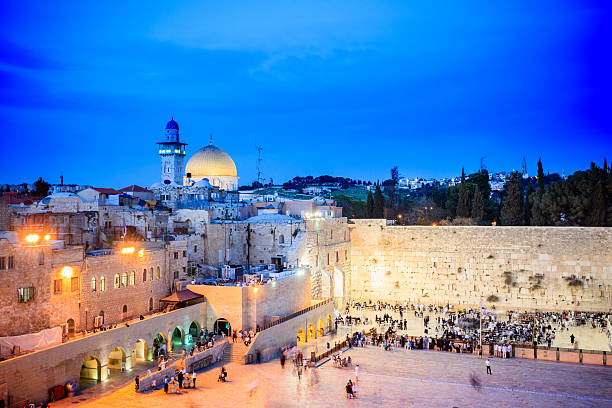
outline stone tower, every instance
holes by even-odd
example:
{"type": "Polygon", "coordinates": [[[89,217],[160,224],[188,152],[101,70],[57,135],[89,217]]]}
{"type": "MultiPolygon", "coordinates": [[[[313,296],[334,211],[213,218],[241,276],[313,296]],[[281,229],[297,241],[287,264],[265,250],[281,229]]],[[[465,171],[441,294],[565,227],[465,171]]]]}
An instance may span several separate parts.
{"type": "Polygon", "coordinates": [[[181,143],[179,139],[179,125],[172,119],[166,125],[164,132],[164,136],[165,140],[157,143],[159,147],[159,154],[161,158],[161,182],[165,184],[169,184],[173,182],[182,185],[183,175],[183,160],[185,156],[185,143],[181,143]]]}

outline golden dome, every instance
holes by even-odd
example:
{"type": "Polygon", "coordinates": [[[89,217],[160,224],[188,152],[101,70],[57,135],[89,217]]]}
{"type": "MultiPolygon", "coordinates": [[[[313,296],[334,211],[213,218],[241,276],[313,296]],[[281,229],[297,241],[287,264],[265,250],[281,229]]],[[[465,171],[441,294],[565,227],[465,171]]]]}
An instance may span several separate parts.
{"type": "Polygon", "coordinates": [[[211,144],[195,152],[188,161],[185,170],[186,176],[189,172],[192,178],[207,178],[216,176],[227,177],[237,177],[237,171],[235,163],[227,153],[218,147],[211,144]]]}

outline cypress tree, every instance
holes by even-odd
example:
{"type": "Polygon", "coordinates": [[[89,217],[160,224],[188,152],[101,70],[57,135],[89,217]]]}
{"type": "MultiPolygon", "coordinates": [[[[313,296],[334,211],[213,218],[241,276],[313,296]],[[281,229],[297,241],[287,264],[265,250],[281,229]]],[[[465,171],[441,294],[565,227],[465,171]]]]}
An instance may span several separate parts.
{"type": "Polygon", "coordinates": [[[479,190],[478,185],[475,185],[475,187],[472,205],[472,218],[477,221],[481,221],[484,216],[484,202],[483,197],[479,190]]]}
{"type": "Polygon", "coordinates": [[[374,199],[371,191],[368,191],[367,199],[366,204],[366,218],[374,218],[374,199]]]}
{"type": "Polygon", "coordinates": [[[538,188],[544,188],[544,177],[543,166],[541,160],[541,156],[538,161],[538,176],[537,174],[538,180],[538,188]]]}
{"type": "Polygon", "coordinates": [[[524,225],[532,225],[532,203],[535,196],[535,191],[533,187],[533,184],[530,182],[527,189],[525,196],[526,197],[525,208],[525,221],[524,225]]]}
{"type": "Polygon", "coordinates": [[[463,167],[462,172],[461,180],[457,210],[457,217],[462,217],[467,218],[470,216],[469,205],[469,198],[465,178],[465,172],[463,167]]]}
{"type": "Polygon", "coordinates": [[[518,172],[513,172],[505,186],[505,196],[502,202],[501,211],[501,218],[503,225],[515,226],[524,225],[524,211],[523,192],[522,188],[521,177],[518,172]]]}
{"type": "Polygon", "coordinates": [[[383,218],[384,216],[384,211],[385,201],[379,183],[377,183],[374,195],[374,214],[374,218],[383,218]]]}

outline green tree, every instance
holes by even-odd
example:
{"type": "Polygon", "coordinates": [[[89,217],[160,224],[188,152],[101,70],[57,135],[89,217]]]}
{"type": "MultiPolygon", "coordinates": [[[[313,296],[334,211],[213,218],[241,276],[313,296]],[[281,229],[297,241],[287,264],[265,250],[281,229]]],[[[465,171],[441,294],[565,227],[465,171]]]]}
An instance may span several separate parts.
{"type": "Polygon", "coordinates": [[[540,157],[537,164],[538,168],[537,179],[538,177],[538,188],[544,188],[544,174],[542,162],[540,157]]]}
{"type": "Polygon", "coordinates": [[[469,203],[469,197],[465,177],[465,172],[463,167],[462,172],[458,203],[457,208],[457,217],[467,218],[470,216],[469,203]]]}
{"type": "Polygon", "coordinates": [[[34,194],[39,197],[45,197],[48,195],[49,187],[50,189],[50,184],[45,181],[44,181],[41,176],[34,184],[35,188],[34,194]]]}
{"type": "Polygon", "coordinates": [[[472,206],[472,218],[478,222],[482,220],[484,216],[484,202],[482,194],[480,192],[478,185],[476,185],[474,191],[472,206]]]}
{"type": "Polygon", "coordinates": [[[366,218],[374,218],[374,199],[372,194],[371,191],[368,191],[366,203],[366,218]]]}
{"type": "Polygon", "coordinates": [[[506,184],[504,188],[505,190],[505,194],[502,200],[501,213],[501,220],[503,225],[516,226],[524,224],[524,208],[522,182],[520,173],[516,172],[513,172],[506,184]]]}
{"type": "Polygon", "coordinates": [[[524,225],[531,225],[532,219],[532,202],[535,195],[535,191],[531,182],[528,185],[527,190],[525,196],[526,197],[525,204],[525,221],[524,225]]]}
{"type": "Polygon", "coordinates": [[[385,201],[379,183],[377,183],[376,186],[374,196],[374,218],[383,218],[384,216],[384,211],[385,201]]]}

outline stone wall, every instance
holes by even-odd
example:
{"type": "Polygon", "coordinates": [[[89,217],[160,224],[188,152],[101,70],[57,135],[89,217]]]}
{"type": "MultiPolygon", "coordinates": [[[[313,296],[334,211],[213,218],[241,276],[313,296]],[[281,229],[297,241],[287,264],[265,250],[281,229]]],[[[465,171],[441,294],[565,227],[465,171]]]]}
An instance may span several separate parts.
{"type": "Polygon", "coordinates": [[[612,228],[560,227],[441,227],[387,226],[385,220],[354,220],[351,226],[352,299],[406,301],[430,304],[479,305],[481,297],[485,299],[488,306],[524,310],[561,310],[612,311],[612,228]]]}

